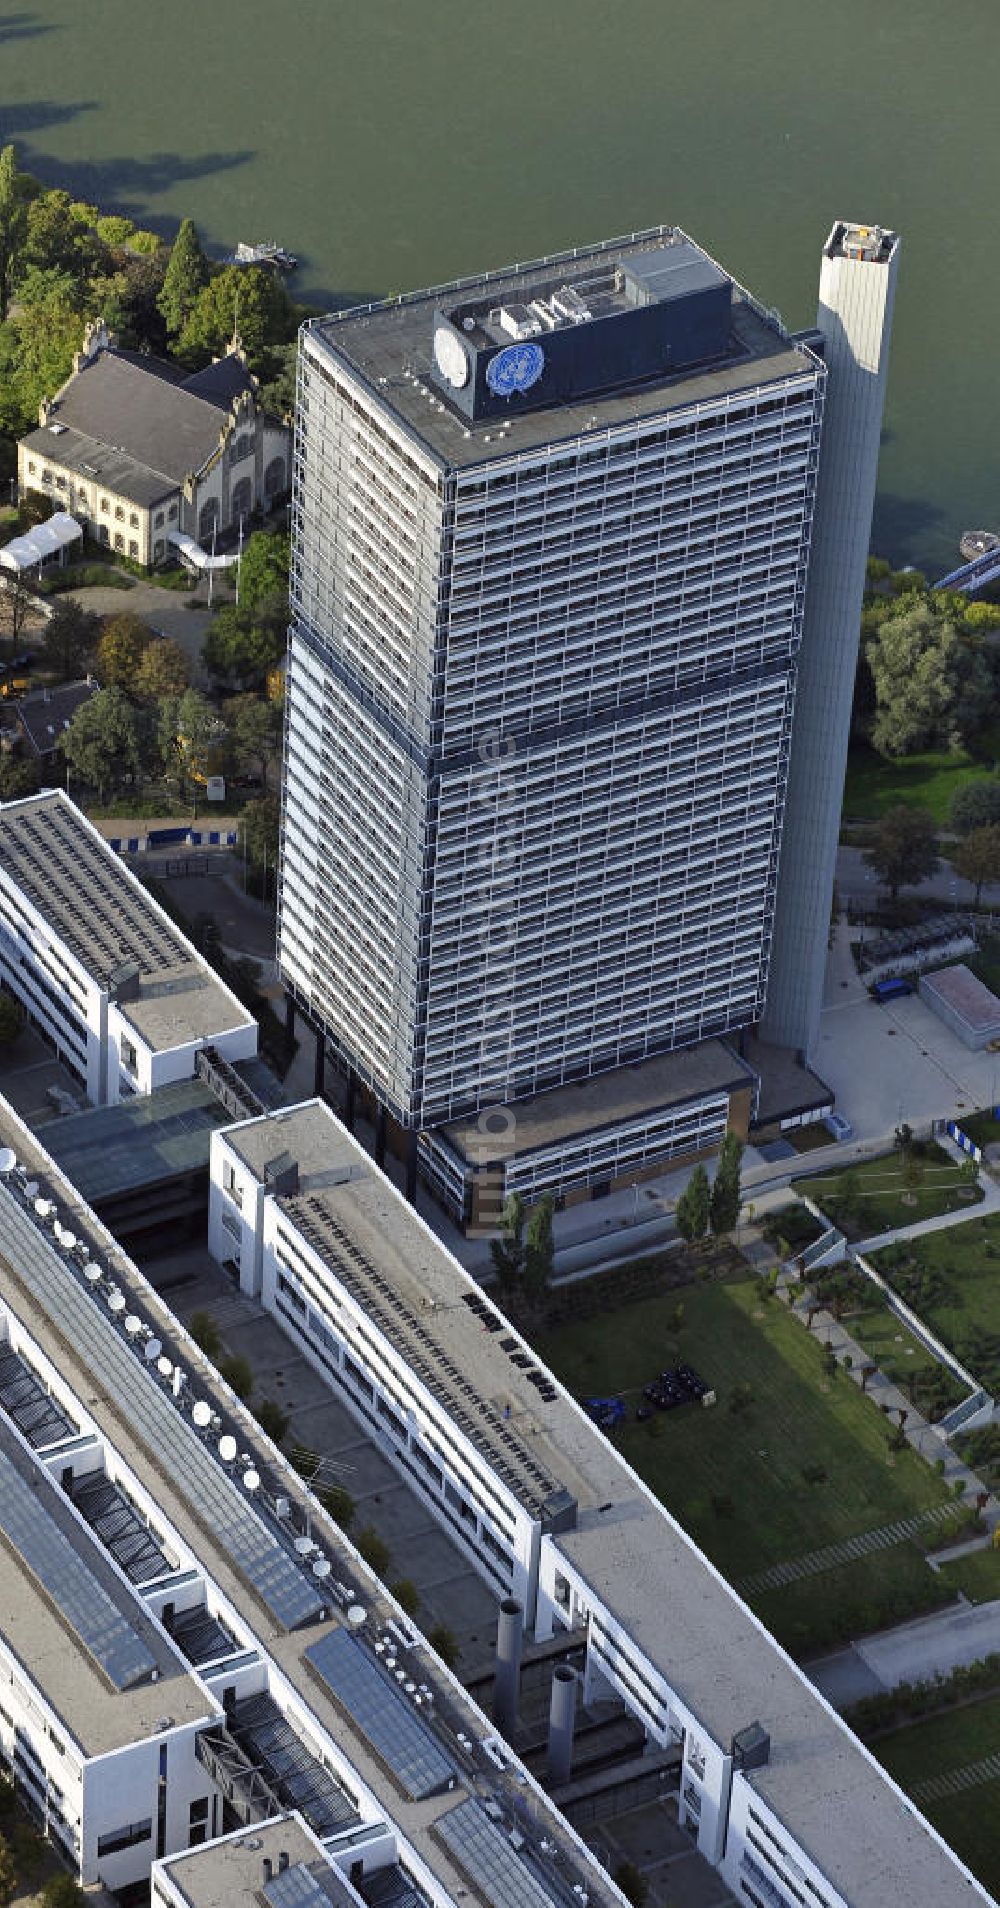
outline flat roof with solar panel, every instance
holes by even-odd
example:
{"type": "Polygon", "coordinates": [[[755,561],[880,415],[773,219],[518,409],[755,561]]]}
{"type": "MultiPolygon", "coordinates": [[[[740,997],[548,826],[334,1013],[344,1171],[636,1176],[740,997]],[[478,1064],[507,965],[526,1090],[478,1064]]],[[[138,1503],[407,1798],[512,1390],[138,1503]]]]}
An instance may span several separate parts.
{"type": "Polygon", "coordinates": [[[48,790],[37,796],[0,805],[0,880],[25,896],[55,938],[62,942],[101,991],[114,994],[116,981],[137,969],[137,986],[122,987],[119,1009],[154,1052],[229,1031],[252,1019],[63,790],[48,790]]]}
{"type": "Polygon", "coordinates": [[[468,1799],[437,1820],[435,1831],[483,1898],[494,1908],[552,1908],[552,1904],[572,1901],[572,1895],[553,1885],[551,1879],[544,1881],[534,1872],[499,1824],[489,1816],[479,1801],[468,1799]]]}
{"type": "Polygon", "coordinates": [[[374,1749],[410,1800],[416,1801],[441,1793],[457,1784],[457,1769],[407,1697],[366,1647],[345,1628],[331,1632],[304,1651],[307,1659],[348,1716],[366,1734],[374,1749]]]}
{"type": "Polygon", "coordinates": [[[0,1417],[0,1607],[4,1635],[85,1754],[97,1755],[154,1732],[166,1711],[175,1722],[193,1721],[211,1712],[211,1705],[188,1674],[186,1664],[109,1565],[100,1546],[76,1520],[66,1500],[39,1463],[17,1441],[7,1421],[0,1417]]]}

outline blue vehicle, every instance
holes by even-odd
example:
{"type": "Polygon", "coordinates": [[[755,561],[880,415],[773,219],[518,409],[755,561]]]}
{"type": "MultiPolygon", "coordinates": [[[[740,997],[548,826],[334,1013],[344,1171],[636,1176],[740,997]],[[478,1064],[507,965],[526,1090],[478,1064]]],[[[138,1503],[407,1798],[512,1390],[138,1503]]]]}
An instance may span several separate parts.
{"type": "Polygon", "coordinates": [[[593,1397],[583,1400],[583,1406],[587,1414],[598,1427],[606,1431],[613,1430],[626,1421],[626,1408],[621,1399],[593,1397]]]}
{"type": "Polygon", "coordinates": [[[869,989],[870,996],[877,1003],[881,1003],[912,994],[914,990],[912,982],[902,977],[891,977],[872,983],[869,989]]]}

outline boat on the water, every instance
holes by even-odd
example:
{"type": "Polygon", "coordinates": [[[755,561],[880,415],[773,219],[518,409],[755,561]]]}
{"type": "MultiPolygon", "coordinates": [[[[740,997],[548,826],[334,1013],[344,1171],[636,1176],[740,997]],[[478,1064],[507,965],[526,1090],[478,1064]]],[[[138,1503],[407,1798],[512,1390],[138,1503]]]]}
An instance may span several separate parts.
{"type": "Polygon", "coordinates": [[[237,244],[235,252],[226,262],[232,265],[243,266],[269,266],[283,272],[291,272],[297,268],[297,258],[273,241],[267,241],[251,244],[242,241],[237,244]]]}

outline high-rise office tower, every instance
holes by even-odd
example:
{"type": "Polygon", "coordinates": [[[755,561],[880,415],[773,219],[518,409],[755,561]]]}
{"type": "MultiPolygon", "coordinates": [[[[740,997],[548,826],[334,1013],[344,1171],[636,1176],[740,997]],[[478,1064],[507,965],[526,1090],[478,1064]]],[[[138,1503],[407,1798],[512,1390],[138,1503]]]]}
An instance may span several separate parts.
{"type": "Polygon", "coordinates": [[[870,538],[899,251],[898,236],[881,228],[837,221],[823,252],[817,321],[828,378],[805,623],[801,653],[768,998],[763,1030],[767,1038],[812,1056],[818,1036],[865,577],[870,538]]]}
{"type": "Polygon", "coordinates": [[[279,952],[282,977],[340,1061],[404,1129],[422,1130],[424,1166],[454,1209],[476,1216],[479,1195],[557,1186],[564,1196],[637,1178],[667,1158],[708,1149],[748,1114],[754,1077],[722,1037],[759,1021],[765,998],[826,373],[822,362],[676,228],[659,229],[321,320],[305,329],[301,346],[279,952]]]}

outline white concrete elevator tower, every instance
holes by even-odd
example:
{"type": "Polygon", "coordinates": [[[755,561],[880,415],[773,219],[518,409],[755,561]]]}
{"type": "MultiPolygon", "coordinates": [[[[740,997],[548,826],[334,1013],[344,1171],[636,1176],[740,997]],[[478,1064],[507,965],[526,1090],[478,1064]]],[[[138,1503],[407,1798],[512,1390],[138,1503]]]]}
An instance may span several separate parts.
{"type": "Polygon", "coordinates": [[[767,1040],[798,1049],[808,1058],[817,1043],[867,558],[871,529],[899,249],[899,236],[881,228],[837,221],[823,251],[817,323],[823,339],[828,382],[793,730],[764,1031],[767,1040]]]}

